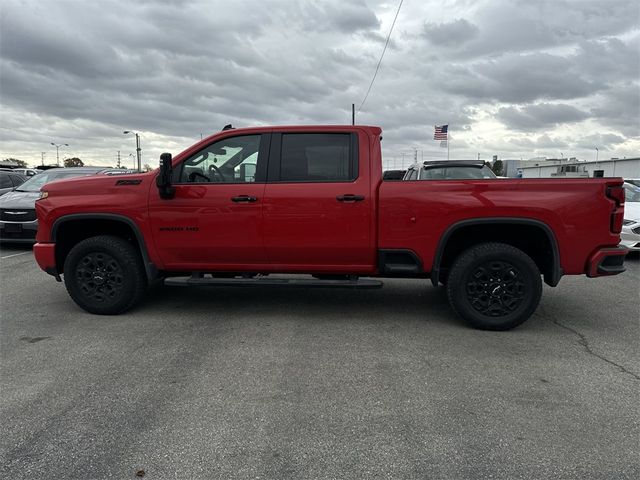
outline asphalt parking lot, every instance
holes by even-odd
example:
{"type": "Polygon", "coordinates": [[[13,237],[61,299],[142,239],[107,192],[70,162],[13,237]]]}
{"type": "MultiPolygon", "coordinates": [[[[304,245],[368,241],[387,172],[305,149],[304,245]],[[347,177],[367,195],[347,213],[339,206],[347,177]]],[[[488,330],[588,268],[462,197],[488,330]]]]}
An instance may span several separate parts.
{"type": "Polygon", "coordinates": [[[39,270],[27,248],[2,246],[0,267],[2,383],[0,405],[2,479],[133,478],[143,470],[145,479],[194,478],[402,478],[638,478],[640,474],[640,360],[638,352],[640,313],[640,262],[636,256],[627,261],[627,273],[610,278],[565,277],[556,289],[546,287],[537,315],[515,331],[498,333],[470,330],[449,311],[443,292],[419,281],[387,280],[383,289],[366,291],[155,287],[140,308],[119,317],[98,317],[83,312],[70,300],[63,285],[39,270]]]}

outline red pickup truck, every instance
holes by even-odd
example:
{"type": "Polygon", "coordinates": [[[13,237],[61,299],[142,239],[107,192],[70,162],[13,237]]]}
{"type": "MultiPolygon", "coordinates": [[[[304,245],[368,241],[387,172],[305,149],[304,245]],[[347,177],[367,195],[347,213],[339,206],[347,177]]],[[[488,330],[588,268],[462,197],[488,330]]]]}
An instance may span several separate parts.
{"type": "Polygon", "coordinates": [[[623,219],[624,192],[621,179],[511,179],[382,181],[381,128],[370,126],[295,126],[291,127],[228,128],[197,143],[172,159],[170,154],[162,154],[159,171],[115,177],[95,176],[60,181],[44,186],[36,205],[39,227],[34,253],[39,266],[60,281],[62,273],[69,294],[80,307],[95,314],[117,314],[132,308],[141,298],[147,285],[157,280],[176,285],[275,285],[371,288],[383,285],[376,277],[429,278],[434,285],[444,284],[452,309],[476,328],[499,330],[511,329],[529,318],[538,306],[542,289],[541,276],[548,285],[556,286],[563,275],[605,276],[622,273],[626,250],[618,246],[623,219]]]}

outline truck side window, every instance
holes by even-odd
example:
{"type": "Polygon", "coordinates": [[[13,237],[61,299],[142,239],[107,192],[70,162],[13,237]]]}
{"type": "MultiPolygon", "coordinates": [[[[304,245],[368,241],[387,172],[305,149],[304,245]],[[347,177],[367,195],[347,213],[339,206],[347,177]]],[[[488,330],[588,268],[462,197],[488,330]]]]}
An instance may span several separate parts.
{"type": "Polygon", "coordinates": [[[358,174],[357,169],[357,154],[351,143],[355,141],[350,133],[293,133],[282,135],[280,173],[280,181],[287,182],[330,182],[351,181],[357,178],[358,174]]]}
{"type": "Polygon", "coordinates": [[[251,183],[256,181],[256,174],[260,145],[260,135],[248,135],[246,136],[232,137],[221,140],[208,146],[185,161],[174,171],[174,183],[251,183]]]}

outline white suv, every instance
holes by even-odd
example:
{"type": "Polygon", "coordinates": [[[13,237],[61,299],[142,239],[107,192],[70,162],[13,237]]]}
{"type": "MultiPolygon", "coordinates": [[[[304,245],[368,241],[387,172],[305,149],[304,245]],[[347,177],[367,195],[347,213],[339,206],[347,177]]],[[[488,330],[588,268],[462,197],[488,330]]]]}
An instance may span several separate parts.
{"type": "Polygon", "coordinates": [[[640,187],[625,181],[624,185],[625,191],[624,219],[621,234],[621,240],[620,244],[634,251],[640,251],[640,187]]]}

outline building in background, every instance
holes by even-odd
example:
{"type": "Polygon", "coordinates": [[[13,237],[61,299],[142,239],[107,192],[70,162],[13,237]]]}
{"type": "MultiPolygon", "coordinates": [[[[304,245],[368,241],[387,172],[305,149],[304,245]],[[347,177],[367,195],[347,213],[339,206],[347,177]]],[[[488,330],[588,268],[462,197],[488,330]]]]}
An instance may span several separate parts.
{"type": "Polygon", "coordinates": [[[506,176],[529,178],[572,177],[609,177],[640,178],[640,156],[635,158],[615,159],[597,161],[576,161],[572,159],[561,161],[554,159],[553,161],[547,160],[538,161],[536,165],[523,165],[515,167],[519,173],[515,175],[510,174],[506,176]]]}
{"type": "Polygon", "coordinates": [[[573,161],[578,161],[574,158],[568,159],[556,159],[552,158],[548,159],[545,157],[539,157],[526,160],[510,159],[502,160],[503,164],[503,176],[513,178],[517,178],[522,176],[522,168],[529,167],[548,166],[552,166],[573,161]]]}

